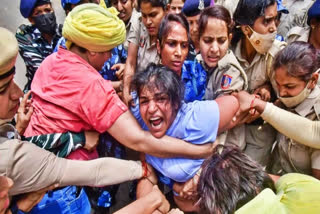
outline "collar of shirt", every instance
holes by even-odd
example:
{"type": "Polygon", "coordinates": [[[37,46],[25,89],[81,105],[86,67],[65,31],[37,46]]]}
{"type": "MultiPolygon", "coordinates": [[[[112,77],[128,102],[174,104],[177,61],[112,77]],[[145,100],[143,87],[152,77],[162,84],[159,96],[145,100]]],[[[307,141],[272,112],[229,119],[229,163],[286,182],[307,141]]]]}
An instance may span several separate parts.
{"type": "Polygon", "coordinates": [[[256,53],[254,58],[251,63],[250,65],[249,62],[242,56],[241,52],[242,40],[240,40],[237,44],[235,50],[234,49],[234,54],[243,67],[244,69],[245,70],[246,70],[254,66],[255,63],[259,61],[262,56],[262,55],[257,52],[256,53]]]}
{"type": "Polygon", "coordinates": [[[320,89],[318,85],[315,86],[315,87],[307,98],[300,104],[294,109],[298,114],[304,117],[308,115],[308,114],[312,112],[312,109],[318,99],[320,99],[320,89]]]}

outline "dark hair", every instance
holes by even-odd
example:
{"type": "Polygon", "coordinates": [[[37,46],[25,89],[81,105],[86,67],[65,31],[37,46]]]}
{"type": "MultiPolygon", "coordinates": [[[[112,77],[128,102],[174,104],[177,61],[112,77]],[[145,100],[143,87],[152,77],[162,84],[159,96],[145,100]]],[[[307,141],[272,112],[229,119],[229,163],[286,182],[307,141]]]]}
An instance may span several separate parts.
{"type": "Polygon", "coordinates": [[[320,68],[320,52],[310,44],[306,42],[297,41],[290,44],[276,55],[273,63],[273,67],[274,71],[279,68],[283,67],[287,68],[287,71],[290,76],[296,77],[305,81],[310,80],[312,75],[316,70],[320,68]]]}
{"type": "Polygon", "coordinates": [[[232,213],[255,197],[259,192],[265,188],[269,188],[275,190],[273,181],[258,163],[254,162],[251,158],[242,152],[238,147],[218,145],[215,149],[214,154],[203,163],[202,170],[197,188],[198,194],[200,197],[199,201],[200,209],[200,213],[208,213],[227,214],[232,213]]]}
{"type": "MultiPolygon", "coordinates": [[[[248,25],[252,27],[254,23],[259,17],[264,15],[265,14],[265,10],[270,6],[276,3],[276,0],[240,0],[234,13],[233,18],[236,24],[236,26],[244,25],[248,25]]],[[[232,42],[232,45],[235,45],[243,36],[243,34],[240,28],[234,28],[234,34],[232,42]]]]}
{"type": "MultiPolygon", "coordinates": [[[[173,0],[169,0],[168,3],[171,4],[173,0]]],[[[185,3],[185,0],[182,0],[183,3],[185,3]]]]}
{"type": "Polygon", "coordinates": [[[174,23],[171,22],[176,22],[182,25],[184,29],[185,29],[187,33],[188,41],[190,41],[189,25],[187,20],[185,16],[182,13],[178,14],[172,13],[168,13],[162,20],[159,27],[158,34],[158,39],[161,46],[163,41],[168,35],[174,23]]]}
{"type": "Polygon", "coordinates": [[[135,74],[131,83],[131,88],[137,91],[139,97],[141,90],[145,87],[152,91],[156,88],[162,92],[168,95],[171,105],[177,107],[178,110],[181,107],[184,96],[184,86],[179,77],[174,71],[165,66],[159,65],[155,65],[154,63],[150,63],[147,68],[143,71],[135,74]]]}
{"type": "Polygon", "coordinates": [[[166,8],[166,0],[138,0],[138,5],[139,11],[141,7],[141,3],[150,3],[152,7],[162,7],[164,11],[166,8]]]}
{"type": "Polygon", "coordinates": [[[204,9],[201,13],[199,20],[199,36],[200,38],[203,33],[208,23],[208,19],[211,18],[216,18],[221,20],[225,22],[227,26],[228,34],[231,33],[234,26],[234,23],[231,17],[229,12],[225,7],[218,5],[214,5],[213,7],[209,7],[204,9]]]}

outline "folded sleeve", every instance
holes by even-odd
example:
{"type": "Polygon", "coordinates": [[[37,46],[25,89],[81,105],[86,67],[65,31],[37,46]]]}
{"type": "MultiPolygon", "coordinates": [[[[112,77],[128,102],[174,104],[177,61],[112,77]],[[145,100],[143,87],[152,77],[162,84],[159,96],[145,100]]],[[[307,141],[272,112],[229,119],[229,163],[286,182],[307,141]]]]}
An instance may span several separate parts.
{"type": "Polygon", "coordinates": [[[84,119],[87,123],[92,125],[94,129],[101,133],[102,133],[108,130],[118,118],[122,114],[128,110],[127,106],[122,102],[116,93],[109,81],[100,78],[91,82],[84,91],[80,104],[80,106],[84,119]]]}

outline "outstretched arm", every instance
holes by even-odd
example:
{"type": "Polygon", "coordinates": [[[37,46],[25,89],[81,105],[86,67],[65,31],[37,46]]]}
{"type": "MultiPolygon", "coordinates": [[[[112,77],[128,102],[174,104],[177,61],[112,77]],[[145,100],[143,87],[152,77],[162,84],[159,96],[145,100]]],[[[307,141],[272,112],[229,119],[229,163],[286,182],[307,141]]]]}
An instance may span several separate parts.
{"type": "Polygon", "coordinates": [[[120,116],[118,118],[115,122],[107,131],[117,140],[124,145],[134,150],[145,153],[155,156],[160,157],[178,157],[199,158],[203,158],[209,156],[212,152],[214,147],[211,143],[204,145],[199,146],[188,143],[181,140],[166,136],[159,138],[155,138],[149,133],[151,132],[143,131],[140,126],[130,112],[127,111],[120,116]]]}

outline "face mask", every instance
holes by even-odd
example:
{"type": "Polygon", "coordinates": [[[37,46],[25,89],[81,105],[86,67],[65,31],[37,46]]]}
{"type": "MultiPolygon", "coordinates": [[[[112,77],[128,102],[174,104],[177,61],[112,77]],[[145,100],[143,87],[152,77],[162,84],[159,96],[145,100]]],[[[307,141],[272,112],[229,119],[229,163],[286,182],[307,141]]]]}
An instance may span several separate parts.
{"type": "Polygon", "coordinates": [[[49,13],[33,17],[35,23],[34,25],[38,28],[41,33],[51,34],[55,34],[56,28],[56,18],[54,12],[50,13],[49,13]]]}
{"type": "Polygon", "coordinates": [[[252,34],[249,39],[248,35],[247,37],[251,44],[258,53],[263,54],[267,53],[267,52],[271,47],[276,37],[277,31],[276,31],[272,33],[264,34],[260,34],[256,32],[250,27],[248,27],[252,30],[252,34]]]}
{"type": "Polygon", "coordinates": [[[310,84],[307,84],[305,88],[297,95],[293,97],[282,97],[278,96],[280,100],[286,107],[291,108],[296,106],[303,102],[310,94],[311,93],[311,89],[308,89],[308,85],[310,84]]]}

